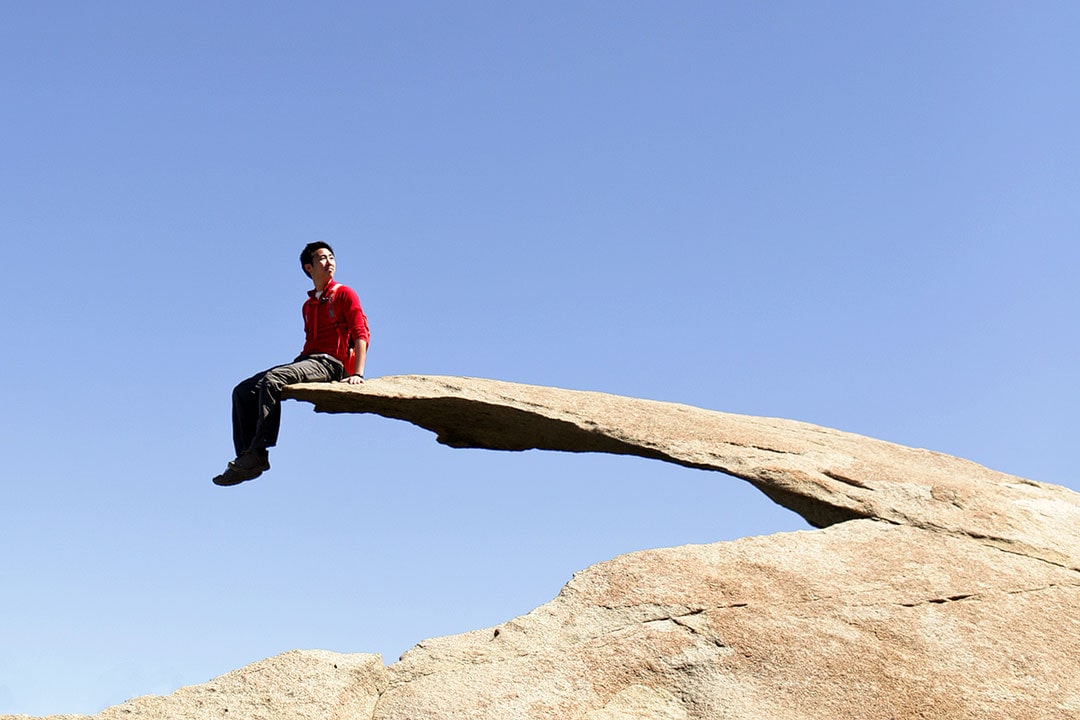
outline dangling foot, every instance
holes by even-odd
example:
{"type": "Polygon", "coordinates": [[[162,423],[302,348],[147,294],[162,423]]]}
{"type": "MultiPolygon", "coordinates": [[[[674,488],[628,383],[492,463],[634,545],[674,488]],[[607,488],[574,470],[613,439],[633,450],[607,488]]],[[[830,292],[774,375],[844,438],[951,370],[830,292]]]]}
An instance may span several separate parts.
{"type": "Polygon", "coordinates": [[[227,469],[221,474],[213,478],[214,484],[221,486],[232,486],[253,479],[270,469],[268,453],[265,449],[259,450],[248,450],[229,463],[227,469]]]}

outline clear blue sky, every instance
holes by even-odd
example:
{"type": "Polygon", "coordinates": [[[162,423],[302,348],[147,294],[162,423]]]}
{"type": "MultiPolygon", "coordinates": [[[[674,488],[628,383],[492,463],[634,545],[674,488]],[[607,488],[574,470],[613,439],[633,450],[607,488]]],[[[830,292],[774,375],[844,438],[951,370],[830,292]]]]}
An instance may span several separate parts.
{"type": "Polygon", "coordinates": [[[448,450],[422,429],[376,417],[315,415],[308,404],[288,403],[271,473],[228,490],[209,483],[230,457],[229,394],[237,380],[297,354],[302,341],[299,306],[309,285],[296,259],[303,244],[321,238],[336,247],[339,279],[357,288],[374,331],[368,374],[462,374],[676,401],[723,411],[799,419],[970,458],[993,468],[1080,489],[1072,455],[1078,434],[1077,332],[1080,207],[1080,4],[979,2],[417,2],[383,3],[0,2],[0,230],[5,250],[0,559],[0,712],[94,712],[138,694],[169,692],[294,647],[381,653],[388,662],[419,640],[497,624],[550,600],[576,570],[627,551],[806,528],[802,521],[735,479],[631,458],[448,450]]]}

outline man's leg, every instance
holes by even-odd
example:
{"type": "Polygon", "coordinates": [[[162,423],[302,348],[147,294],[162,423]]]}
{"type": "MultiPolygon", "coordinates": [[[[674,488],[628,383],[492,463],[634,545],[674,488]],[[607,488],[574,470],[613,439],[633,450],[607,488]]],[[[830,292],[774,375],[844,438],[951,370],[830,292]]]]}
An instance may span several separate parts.
{"type": "Polygon", "coordinates": [[[281,413],[281,390],[287,385],[302,382],[326,382],[341,379],[343,372],[342,364],[329,356],[317,355],[299,359],[257,374],[237,385],[233,393],[233,419],[234,441],[237,457],[223,474],[213,478],[216,485],[231,485],[255,478],[269,468],[268,449],[276,444],[280,427],[281,413]]]}
{"type": "Polygon", "coordinates": [[[234,388],[232,396],[232,417],[234,448],[237,456],[241,455],[251,444],[254,438],[259,418],[259,400],[258,383],[269,370],[256,374],[240,383],[234,388]]]}
{"type": "Polygon", "coordinates": [[[341,363],[323,354],[309,357],[299,358],[294,362],[276,367],[265,372],[256,384],[255,390],[257,394],[257,425],[247,450],[265,450],[276,445],[281,421],[281,393],[284,386],[304,382],[328,382],[340,379],[342,375],[341,363]]]}

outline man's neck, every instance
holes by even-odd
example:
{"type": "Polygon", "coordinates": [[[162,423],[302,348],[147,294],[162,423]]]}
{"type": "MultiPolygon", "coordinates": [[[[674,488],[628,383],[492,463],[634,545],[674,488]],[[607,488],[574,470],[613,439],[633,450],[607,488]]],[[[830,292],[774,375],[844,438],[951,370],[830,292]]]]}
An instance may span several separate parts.
{"type": "Polygon", "coordinates": [[[316,293],[322,293],[331,282],[333,278],[328,278],[321,283],[321,286],[317,281],[314,285],[316,293]]]}

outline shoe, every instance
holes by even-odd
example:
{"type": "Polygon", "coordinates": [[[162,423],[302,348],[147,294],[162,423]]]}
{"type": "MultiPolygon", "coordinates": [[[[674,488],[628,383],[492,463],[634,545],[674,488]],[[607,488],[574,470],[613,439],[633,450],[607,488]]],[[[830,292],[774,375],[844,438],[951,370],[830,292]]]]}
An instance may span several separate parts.
{"type": "Polygon", "coordinates": [[[262,474],[262,471],[254,472],[243,472],[229,466],[224,472],[213,478],[213,484],[220,486],[232,486],[255,478],[262,474]]]}
{"type": "Polygon", "coordinates": [[[270,465],[268,457],[268,451],[265,449],[257,449],[255,450],[247,450],[229,463],[229,467],[245,473],[257,471],[259,473],[264,472],[270,469],[270,465]]]}
{"type": "Polygon", "coordinates": [[[258,477],[265,471],[270,469],[268,454],[265,450],[260,451],[247,451],[229,463],[227,469],[221,474],[213,478],[213,484],[221,486],[232,486],[258,477]]]}

